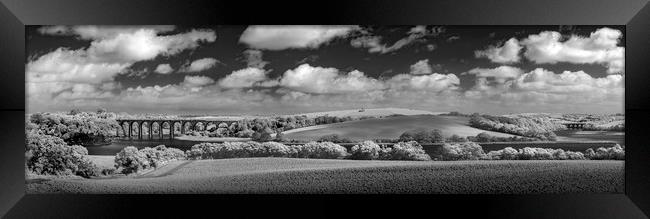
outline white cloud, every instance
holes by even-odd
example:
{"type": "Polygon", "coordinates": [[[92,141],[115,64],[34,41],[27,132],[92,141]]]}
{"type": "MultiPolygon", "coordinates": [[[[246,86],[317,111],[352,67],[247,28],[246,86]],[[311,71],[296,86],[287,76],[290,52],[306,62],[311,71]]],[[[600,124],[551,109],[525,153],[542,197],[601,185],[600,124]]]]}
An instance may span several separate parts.
{"type": "Polygon", "coordinates": [[[165,28],[157,27],[152,28],[142,27],[114,27],[110,28],[86,26],[82,27],[65,27],[55,26],[38,29],[44,34],[58,34],[77,35],[82,38],[91,40],[89,47],[75,50],[60,48],[39,57],[31,57],[26,65],[26,71],[29,105],[41,101],[53,104],[59,99],[106,97],[119,87],[114,84],[114,77],[119,74],[124,73],[135,63],[141,61],[151,60],[159,56],[167,56],[174,55],[184,50],[196,48],[203,42],[213,42],[216,37],[213,31],[205,30],[193,30],[188,32],[170,35],[158,35],[158,33],[166,31],[165,28]]]}
{"type": "Polygon", "coordinates": [[[413,74],[419,75],[422,74],[430,74],[433,72],[432,68],[429,64],[428,62],[429,60],[427,59],[423,59],[425,60],[421,60],[410,66],[410,73],[413,74]]]}
{"type": "Polygon", "coordinates": [[[164,33],[172,31],[175,29],[175,26],[169,25],[156,25],[134,26],[122,26],[118,25],[104,26],[90,25],[68,26],[58,25],[56,26],[44,26],[38,29],[37,29],[41,34],[50,35],[77,35],[79,38],[87,40],[113,38],[120,34],[129,34],[137,31],[143,29],[148,29],[153,30],[158,33],[164,33]]]}
{"type": "Polygon", "coordinates": [[[522,74],[514,78],[496,83],[491,84],[484,78],[478,78],[475,86],[471,89],[465,92],[465,96],[470,100],[478,102],[482,102],[486,101],[504,105],[504,107],[517,106],[516,110],[529,110],[538,111],[545,108],[554,107],[561,111],[561,107],[580,108],[583,110],[598,110],[598,107],[622,107],[623,91],[623,76],[619,74],[608,75],[607,77],[599,78],[594,78],[588,74],[582,71],[573,72],[569,71],[565,71],[559,74],[540,68],[538,68],[530,72],[522,74]],[[538,109],[534,110],[536,106],[538,109]]]}
{"type": "Polygon", "coordinates": [[[173,70],[173,68],[169,65],[171,64],[160,64],[156,67],[155,72],[162,74],[168,74],[172,72],[173,70]]]}
{"type": "MultiPolygon", "coordinates": [[[[382,39],[380,36],[376,36],[368,34],[355,38],[350,41],[351,45],[356,48],[368,48],[368,52],[373,53],[379,53],[383,54],[396,51],[406,46],[416,42],[426,42],[425,37],[430,36],[436,36],[445,30],[440,27],[433,27],[429,29],[425,26],[420,25],[412,28],[407,32],[407,36],[397,41],[389,46],[386,44],[381,43],[382,39]]],[[[426,46],[429,51],[435,49],[435,45],[429,44],[432,46],[426,46]]],[[[364,32],[368,32],[366,29],[364,32]]]]}
{"type": "Polygon", "coordinates": [[[280,85],[297,91],[312,93],[334,93],[359,92],[379,89],[383,89],[383,85],[379,80],[365,76],[364,73],[356,70],[349,72],[346,74],[339,74],[339,70],[335,68],[312,67],[308,64],[303,64],[294,69],[287,70],[280,81],[280,85]]]}
{"type": "Polygon", "coordinates": [[[343,37],[347,35],[352,31],[357,29],[359,27],[353,26],[249,26],[242,34],[239,40],[240,42],[248,45],[249,47],[257,49],[278,50],[282,50],[292,48],[309,48],[313,49],[317,48],[321,45],[328,42],[337,37],[343,37]]]}
{"type": "Polygon", "coordinates": [[[421,90],[437,92],[448,90],[455,90],[459,89],[460,79],[454,74],[443,74],[433,73],[435,74],[423,75],[399,74],[389,79],[387,82],[391,90],[421,90]]]}
{"type": "Polygon", "coordinates": [[[515,67],[507,66],[500,66],[495,68],[489,69],[491,68],[475,68],[468,71],[467,74],[473,74],[477,77],[486,78],[491,77],[489,78],[493,78],[498,82],[502,83],[508,79],[512,79],[516,78],[522,74],[523,74],[523,70],[515,67]]]}
{"type": "Polygon", "coordinates": [[[263,69],[269,62],[263,60],[263,54],[261,50],[248,49],[243,52],[248,67],[251,67],[263,69]]]}
{"type": "Polygon", "coordinates": [[[551,63],[566,62],[579,64],[596,63],[605,65],[608,68],[607,73],[624,73],[624,58],[625,48],[616,46],[622,36],[622,32],[618,30],[607,28],[602,28],[591,33],[589,37],[585,37],[573,35],[568,40],[560,42],[562,37],[559,32],[551,31],[545,31],[538,34],[532,35],[521,41],[521,44],[525,46],[526,50],[523,56],[536,63],[551,63]]]}
{"type": "Polygon", "coordinates": [[[205,76],[185,76],[183,83],[182,81],[181,84],[182,86],[189,87],[200,87],[211,84],[215,82],[212,78],[205,76]]]}
{"type": "Polygon", "coordinates": [[[479,50],[475,51],[475,57],[479,58],[481,57],[485,57],[496,63],[515,63],[520,61],[519,51],[523,48],[519,43],[519,41],[515,38],[511,38],[502,45],[501,47],[491,46],[485,50],[479,50]]]}
{"type": "MultiPolygon", "coordinates": [[[[255,85],[268,80],[266,73],[263,69],[250,67],[243,69],[232,72],[232,74],[228,75],[219,81],[219,86],[226,88],[245,88],[252,87],[255,85]]],[[[272,86],[271,82],[267,82],[264,86],[272,86]]]]}
{"type": "Polygon", "coordinates": [[[193,61],[189,66],[184,66],[181,70],[181,72],[198,72],[207,70],[215,66],[218,62],[218,60],[213,58],[204,58],[193,61]]]}

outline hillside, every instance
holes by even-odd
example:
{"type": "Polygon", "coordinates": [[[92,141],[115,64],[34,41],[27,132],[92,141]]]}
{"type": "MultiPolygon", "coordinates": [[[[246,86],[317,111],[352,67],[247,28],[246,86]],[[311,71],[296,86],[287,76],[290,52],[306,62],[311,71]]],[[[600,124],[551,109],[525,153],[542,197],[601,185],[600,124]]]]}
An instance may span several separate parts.
{"type": "Polygon", "coordinates": [[[359,109],[333,111],[318,112],[308,113],[295,114],[292,116],[299,116],[304,115],[309,118],[327,115],[331,116],[344,117],[348,116],[355,117],[359,117],[368,116],[375,117],[395,115],[437,115],[445,112],[434,112],[422,110],[418,110],[399,108],[377,108],[375,109],[364,109],[361,113],[359,109]]]}
{"type": "Polygon", "coordinates": [[[325,135],[336,134],[342,137],[354,140],[387,139],[393,139],[397,138],[405,131],[418,128],[431,129],[437,129],[441,130],[444,136],[448,137],[454,134],[462,136],[475,136],[482,132],[487,132],[492,135],[503,137],[509,137],[514,135],[495,132],[486,131],[467,126],[467,117],[425,115],[413,115],[409,116],[395,116],[354,121],[301,128],[284,132],[285,139],[308,140],[315,140],[325,135]]]}

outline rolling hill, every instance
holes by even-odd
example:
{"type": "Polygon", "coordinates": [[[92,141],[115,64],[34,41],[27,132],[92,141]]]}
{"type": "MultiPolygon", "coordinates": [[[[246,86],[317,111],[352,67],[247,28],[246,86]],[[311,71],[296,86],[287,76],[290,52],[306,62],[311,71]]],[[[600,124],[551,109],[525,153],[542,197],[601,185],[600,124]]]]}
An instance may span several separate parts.
{"type": "Polygon", "coordinates": [[[393,139],[397,138],[405,131],[418,128],[431,129],[440,129],[445,137],[455,134],[465,137],[468,136],[474,136],[482,132],[486,132],[494,136],[507,137],[514,136],[509,134],[487,131],[470,127],[467,122],[468,118],[464,117],[428,115],[402,115],[400,116],[394,116],[379,118],[361,120],[323,125],[314,126],[290,130],[283,133],[286,139],[305,140],[315,140],[325,135],[336,134],[342,137],[354,140],[389,139],[393,139]]]}

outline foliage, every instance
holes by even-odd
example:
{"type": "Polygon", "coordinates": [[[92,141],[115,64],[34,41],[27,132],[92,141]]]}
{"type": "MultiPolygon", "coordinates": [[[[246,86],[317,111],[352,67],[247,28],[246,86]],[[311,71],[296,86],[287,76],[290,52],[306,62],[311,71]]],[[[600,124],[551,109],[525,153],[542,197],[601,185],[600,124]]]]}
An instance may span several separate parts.
{"type": "Polygon", "coordinates": [[[380,157],[384,159],[397,160],[411,160],[422,161],[431,160],[430,156],[425,152],[423,148],[418,142],[414,141],[407,142],[400,142],[396,144],[392,145],[391,149],[384,149],[380,150],[380,157]]]}
{"type": "Polygon", "coordinates": [[[122,168],[121,172],[125,174],[134,173],[142,170],[147,169],[152,167],[152,165],[147,157],[147,155],[133,146],[129,146],[124,148],[116,154],[115,159],[115,168],[117,169],[122,168]]]}
{"type": "Polygon", "coordinates": [[[614,145],[616,146],[605,148],[606,147],[601,147],[597,148],[594,152],[594,150],[590,148],[586,150],[585,155],[588,158],[594,160],[624,160],[625,158],[625,152],[623,147],[622,147],[618,144],[614,145]]]}
{"type": "Polygon", "coordinates": [[[423,144],[438,143],[444,142],[444,138],[441,131],[437,129],[428,130],[422,129],[413,129],[415,130],[411,130],[407,131],[400,135],[399,140],[400,141],[406,142],[411,141],[416,141],[423,144]]]}
{"type": "Polygon", "coordinates": [[[167,162],[174,160],[180,160],[185,159],[185,153],[179,149],[173,148],[168,148],[163,145],[160,145],[153,148],[147,147],[139,150],[132,146],[126,147],[116,154],[115,159],[115,168],[117,169],[122,168],[121,171],[126,174],[133,173],[146,169],[159,167],[167,162]]]}
{"type": "Polygon", "coordinates": [[[265,152],[265,155],[269,157],[297,157],[298,151],[298,147],[293,146],[289,146],[276,142],[265,142],[261,144],[261,145],[265,152]]]}
{"type": "Polygon", "coordinates": [[[511,147],[508,147],[503,149],[495,151],[491,151],[486,155],[486,159],[491,160],[583,160],[587,159],[582,152],[578,152],[570,151],[566,151],[562,149],[540,148],[536,148],[526,147],[522,149],[517,150],[511,147]]]}
{"type": "Polygon", "coordinates": [[[477,160],[483,158],[485,154],[481,146],[476,143],[472,142],[463,142],[465,143],[453,144],[444,144],[441,149],[440,153],[435,156],[436,159],[445,160],[477,160]]]}
{"type": "Polygon", "coordinates": [[[527,117],[523,116],[513,117],[500,116],[482,115],[476,113],[471,115],[469,122],[470,126],[485,130],[494,131],[513,134],[542,140],[555,141],[557,136],[552,131],[565,129],[565,127],[561,124],[556,123],[550,120],[550,118],[544,117],[527,117]]]}
{"type": "Polygon", "coordinates": [[[312,141],[302,146],[298,152],[298,157],[303,158],[307,158],[330,159],[338,159],[345,158],[348,154],[346,148],[334,143],[330,142],[316,142],[312,141]]]}
{"type": "Polygon", "coordinates": [[[363,160],[372,160],[379,159],[379,153],[381,149],[379,145],[372,141],[365,141],[360,144],[352,147],[350,152],[351,154],[350,158],[352,159],[363,160]]]}
{"type": "Polygon", "coordinates": [[[98,167],[87,158],[88,151],[84,147],[76,145],[69,146],[60,138],[52,136],[35,133],[31,133],[27,135],[26,148],[26,163],[27,169],[37,174],[58,175],[78,175],[86,178],[98,175],[99,171],[98,167]]]}
{"type": "Polygon", "coordinates": [[[488,132],[483,132],[478,134],[476,135],[478,136],[469,136],[467,137],[467,141],[478,142],[520,142],[531,141],[535,141],[535,138],[519,137],[518,136],[504,137],[493,136],[487,133],[488,132]]]}
{"type": "Polygon", "coordinates": [[[71,112],[70,114],[50,113],[38,113],[32,114],[29,118],[30,123],[34,124],[32,129],[38,129],[41,133],[61,138],[70,145],[77,144],[86,145],[84,144],[101,143],[106,143],[106,137],[115,136],[116,130],[120,127],[116,121],[114,114],[104,113],[99,114],[92,112],[71,112]]]}
{"type": "Polygon", "coordinates": [[[269,141],[273,139],[271,135],[274,132],[268,127],[266,127],[262,129],[253,133],[253,134],[251,137],[253,141],[261,141],[259,142],[269,141]]]}
{"type": "Polygon", "coordinates": [[[450,142],[464,142],[468,141],[467,138],[462,137],[456,134],[454,134],[445,141],[450,142]]]}
{"type": "Polygon", "coordinates": [[[353,141],[347,138],[342,138],[340,135],[336,134],[329,134],[331,135],[326,135],[321,137],[316,141],[321,142],[325,142],[342,143],[346,143],[353,142],[353,141]]]}

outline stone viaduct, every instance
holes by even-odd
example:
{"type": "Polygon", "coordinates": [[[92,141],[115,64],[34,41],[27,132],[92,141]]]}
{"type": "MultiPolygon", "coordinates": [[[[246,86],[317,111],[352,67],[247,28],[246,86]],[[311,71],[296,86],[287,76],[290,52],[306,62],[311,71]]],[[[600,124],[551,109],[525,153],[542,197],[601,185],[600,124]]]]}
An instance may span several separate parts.
{"type": "Polygon", "coordinates": [[[225,124],[229,126],[234,123],[238,123],[240,121],[232,120],[226,121],[222,120],[184,119],[116,119],[121,128],[123,135],[120,135],[119,128],[117,131],[117,136],[130,137],[128,138],[134,137],[134,127],[137,127],[137,138],[142,140],[143,134],[143,128],[146,127],[148,131],[148,135],[149,139],[152,139],[154,134],[154,124],[157,124],[159,138],[162,139],[163,135],[164,124],[168,125],[170,139],[174,138],[176,124],[180,124],[180,133],[185,135],[185,130],[188,124],[190,131],[197,130],[206,130],[212,124],[218,127],[221,124],[225,124]],[[125,125],[129,126],[125,129],[125,125]]]}

